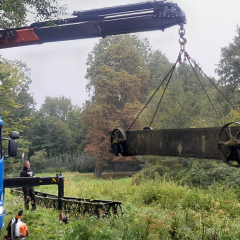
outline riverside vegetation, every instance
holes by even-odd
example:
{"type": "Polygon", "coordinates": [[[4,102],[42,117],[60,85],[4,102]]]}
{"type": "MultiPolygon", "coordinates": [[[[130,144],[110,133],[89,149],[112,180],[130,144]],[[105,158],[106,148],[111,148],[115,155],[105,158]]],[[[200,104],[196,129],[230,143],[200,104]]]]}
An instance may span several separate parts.
{"type": "MultiPolygon", "coordinates": [[[[117,217],[98,219],[92,216],[70,215],[70,224],[59,223],[58,211],[39,207],[35,212],[24,211],[22,219],[28,225],[30,232],[29,239],[109,239],[113,240],[126,239],[130,240],[137,239],[240,239],[240,223],[239,180],[240,175],[238,170],[214,161],[198,161],[166,158],[162,161],[150,159],[141,172],[138,173],[131,178],[127,177],[119,179],[96,179],[92,175],[65,172],[65,195],[68,196],[117,200],[122,202],[124,214],[117,217]]],[[[20,197],[12,196],[7,189],[6,194],[6,209],[5,226],[23,205],[23,201],[20,197]]],[[[57,193],[57,186],[39,186],[37,190],[52,193],[57,193]]],[[[51,174],[41,174],[41,176],[51,176],[51,174]]]]}

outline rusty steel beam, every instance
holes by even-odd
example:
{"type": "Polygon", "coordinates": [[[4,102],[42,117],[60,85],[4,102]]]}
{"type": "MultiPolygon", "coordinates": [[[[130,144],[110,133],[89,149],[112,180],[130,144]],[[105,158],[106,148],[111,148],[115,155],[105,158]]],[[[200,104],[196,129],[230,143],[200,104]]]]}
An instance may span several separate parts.
{"type": "MultiPolygon", "coordinates": [[[[126,140],[123,145],[123,156],[144,155],[153,155],[164,156],[181,157],[188,158],[211,159],[220,159],[218,152],[218,142],[219,144],[218,135],[222,127],[217,128],[199,128],[177,129],[149,130],[140,130],[126,131],[126,140]]],[[[231,127],[231,131],[234,136],[240,129],[240,127],[231,127]]],[[[225,142],[229,139],[226,133],[221,136],[221,140],[225,142]]],[[[223,155],[228,154],[229,149],[223,149],[223,155]]]]}

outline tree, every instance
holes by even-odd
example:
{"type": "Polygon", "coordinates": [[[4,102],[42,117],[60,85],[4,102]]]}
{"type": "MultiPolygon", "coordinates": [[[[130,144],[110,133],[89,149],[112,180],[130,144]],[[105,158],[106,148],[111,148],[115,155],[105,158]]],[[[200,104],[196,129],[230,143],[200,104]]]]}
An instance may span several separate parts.
{"type": "Polygon", "coordinates": [[[40,110],[43,115],[47,117],[56,117],[60,119],[62,121],[66,122],[68,117],[69,112],[73,110],[73,106],[70,98],[67,98],[63,96],[55,97],[46,96],[44,102],[41,106],[40,110]]]}
{"type": "Polygon", "coordinates": [[[149,61],[147,65],[150,71],[150,81],[148,87],[148,89],[149,91],[154,90],[158,87],[171,68],[171,64],[168,60],[166,56],[159,50],[156,50],[149,55],[149,61]]]}
{"type": "Polygon", "coordinates": [[[34,120],[31,122],[27,137],[31,144],[29,150],[29,157],[31,157],[36,151],[45,150],[48,158],[66,153],[69,151],[71,140],[71,136],[67,124],[63,122],[56,117],[44,117],[41,113],[37,113],[34,120]]]}
{"type": "Polygon", "coordinates": [[[25,96],[29,96],[31,95],[27,92],[26,85],[29,85],[31,81],[28,75],[28,70],[26,66],[22,63],[18,61],[8,61],[5,59],[0,59],[0,94],[1,98],[0,102],[1,106],[2,117],[4,120],[4,133],[7,134],[14,130],[18,130],[19,132],[23,132],[27,127],[27,123],[33,118],[27,114],[23,114],[24,111],[26,111],[26,106],[21,105],[21,101],[19,99],[21,93],[25,88],[25,96]],[[20,114],[20,108],[22,112],[20,114]]]}
{"type": "Polygon", "coordinates": [[[5,0],[0,2],[0,29],[4,29],[15,28],[21,27],[27,24],[27,15],[32,14],[36,22],[41,21],[51,21],[54,19],[58,19],[66,13],[66,5],[60,6],[58,0],[5,0]]]}
{"type": "MultiPolygon", "coordinates": [[[[111,45],[108,38],[99,41],[99,45],[95,46],[94,51],[89,55],[87,64],[88,68],[86,77],[88,78],[88,88],[93,90],[92,101],[87,103],[85,107],[83,118],[84,124],[89,130],[87,136],[87,144],[85,150],[88,154],[95,156],[98,160],[95,166],[95,176],[100,177],[102,168],[107,162],[117,160],[130,160],[131,158],[123,158],[121,157],[115,158],[109,152],[109,131],[116,127],[122,126],[126,130],[134,120],[135,114],[142,108],[142,104],[138,101],[144,99],[144,95],[147,90],[147,84],[149,81],[149,72],[141,56],[140,51],[136,50],[130,40],[131,36],[127,35],[122,38],[113,37],[109,38],[113,41],[111,45]]],[[[136,122],[135,128],[140,128],[140,124],[136,122]]]]}
{"type": "Polygon", "coordinates": [[[35,110],[36,103],[33,96],[29,91],[30,91],[30,86],[32,82],[30,75],[30,70],[25,64],[20,61],[15,60],[12,63],[17,70],[20,78],[19,79],[19,84],[15,87],[12,90],[13,94],[15,97],[15,101],[18,106],[17,108],[11,110],[11,114],[13,118],[14,121],[18,121],[27,117],[31,117],[34,114],[35,110]]]}
{"type": "Polygon", "coordinates": [[[219,80],[222,85],[226,86],[230,86],[233,90],[238,89],[239,89],[240,85],[240,28],[238,25],[237,29],[237,33],[233,40],[227,47],[223,47],[221,50],[221,58],[217,66],[216,72],[219,76],[220,78],[219,80]]]}
{"type": "MultiPolygon", "coordinates": [[[[18,141],[18,153],[19,159],[22,152],[26,153],[29,145],[29,143],[24,135],[23,135],[28,127],[29,122],[33,119],[32,113],[34,110],[35,102],[31,94],[28,92],[31,81],[29,74],[29,70],[26,65],[19,61],[8,61],[2,58],[0,60],[0,97],[1,95],[0,102],[1,116],[3,120],[4,124],[4,130],[3,134],[8,137],[11,131],[20,131],[20,138],[18,141]]],[[[18,159],[13,158],[9,158],[5,163],[5,168],[6,172],[10,171],[12,172],[16,169],[21,168],[21,164],[18,159]]],[[[4,149],[7,149],[7,142],[5,140],[3,144],[4,149]]]]}
{"type": "Polygon", "coordinates": [[[47,158],[47,154],[45,150],[39,150],[41,151],[37,151],[30,157],[29,161],[31,165],[31,168],[35,170],[35,172],[39,173],[40,172],[44,169],[46,168],[47,158]]]}
{"type": "Polygon", "coordinates": [[[99,67],[105,65],[115,70],[116,72],[125,71],[129,74],[136,75],[144,81],[147,79],[143,84],[142,88],[146,91],[146,86],[149,80],[149,69],[145,66],[149,59],[149,55],[151,50],[148,39],[140,39],[135,35],[120,35],[118,36],[109,36],[105,38],[100,40],[98,44],[96,44],[93,50],[88,55],[87,64],[87,70],[86,79],[88,79],[87,89],[90,93],[92,91],[94,96],[95,84],[95,80],[99,73],[99,67]]]}
{"type": "Polygon", "coordinates": [[[83,119],[83,115],[82,110],[80,107],[76,106],[72,110],[68,112],[68,118],[67,116],[68,121],[67,122],[69,131],[70,131],[72,141],[71,142],[71,153],[78,154],[82,153],[86,143],[86,141],[87,129],[84,127],[82,117],[83,119]]]}
{"type": "Polygon", "coordinates": [[[239,114],[236,110],[232,110],[223,118],[225,123],[233,122],[236,121],[234,122],[239,122],[239,114]]]}
{"type": "Polygon", "coordinates": [[[35,114],[35,119],[31,121],[30,127],[28,133],[27,131],[27,136],[31,144],[29,151],[29,156],[33,155],[35,151],[46,150],[48,158],[65,154],[79,155],[83,150],[85,143],[86,130],[82,123],[82,110],[77,105],[75,106],[72,104],[71,99],[63,96],[57,97],[51,97],[47,96],[44,103],[42,104],[39,112],[35,114]]]}
{"type": "Polygon", "coordinates": [[[67,98],[63,96],[55,97],[46,96],[44,103],[41,106],[40,111],[43,116],[47,118],[50,117],[55,117],[67,124],[68,129],[71,136],[71,142],[69,146],[69,151],[73,154],[78,154],[83,151],[85,144],[86,129],[84,127],[82,123],[82,110],[79,106],[75,105],[73,105],[70,98],[67,98]]]}

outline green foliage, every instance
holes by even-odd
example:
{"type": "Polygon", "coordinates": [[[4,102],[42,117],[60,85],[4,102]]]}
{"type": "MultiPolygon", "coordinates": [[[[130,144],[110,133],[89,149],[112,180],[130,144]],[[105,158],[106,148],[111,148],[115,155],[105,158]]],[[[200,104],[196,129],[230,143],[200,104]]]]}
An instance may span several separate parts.
{"type": "Polygon", "coordinates": [[[239,122],[240,120],[240,116],[239,112],[238,112],[235,110],[231,110],[223,119],[224,122],[226,123],[236,121],[234,122],[239,122]]]}
{"type": "Polygon", "coordinates": [[[109,36],[105,38],[100,40],[98,44],[96,44],[93,50],[89,53],[86,65],[88,66],[87,71],[86,77],[88,80],[87,90],[96,90],[95,82],[100,70],[100,66],[107,66],[116,72],[124,71],[139,78],[143,81],[144,85],[142,87],[144,88],[148,81],[148,77],[149,73],[145,65],[148,60],[149,51],[151,50],[148,39],[140,39],[135,35],[121,35],[117,36],[109,36]]]}
{"type": "MultiPolygon", "coordinates": [[[[35,102],[32,96],[29,92],[29,87],[31,83],[30,75],[29,74],[29,70],[26,65],[19,61],[8,61],[2,58],[0,60],[0,83],[1,81],[0,90],[0,94],[1,98],[0,102],[0,106],[2,114],[2,118],[4,123],[3,131],[3,135],[7,137],[13,131],[19,131],[21,136],[18,142],[18,154],[17,158],[10,158],[5,161],[5,173],[14,172],[14,173],[18,172],[21,168],[21,156],[22,152],[28,152],[29,143],[27,139],[25,134],[29,123],[33,118],[32,114],[34,113],[35,102]]],[[[5,150],[5,154],[7,154],[7,141],[3,141],[3,149],[5,150]]]]}
{"type": "Polygon", "coordinates": [[[36,22],[39,21],[50,21],[54,19],[60,19],[58,18],[66,13],[66,5],[60,6],[59,1],[55,0],[30,0],[32,1],[26,0],[5,0],[0,2],[0,7],[1,11],[0,18],[0,29],[5,29],[22,27],[22,26],[26,25],[27,21],[26,19],[28,14],[32,14],[36,22]]]}
{"type": "MultiPolygon", "coordinates": [[[[206,127],[221,126],[217,116],[199,82],[190,67],[184,63],[185,64],[180,65],[173,75],[171,80],[157,111],[152,127],[156,129],[167,128],[178,128],[201,127],[206,127]]],[[[140,118],[142,125],[148,126],[151,120],[151,118],[154,114],[158,105],[165,88],[163,85],[159,90],[144,111],[140,118]]],[[[196,70],[204,86],[220,113],[224,113],[222,105],[222,101],[218,101],[217,90],[214,89],[212,84],[200,73],[196,70]]],[[[151,90],[146,99],[148,100],[155,91],[151,90]]]]}
{"type": "Polygon", "coordinates": [[[28,133],[28,138],[31,144],[29,151],[30,157],[36,151],[42,150],[44,149],[47,153],[48,158],[55,155],[59,155],[69,151],[70,147],[71,137],[67,124],[63,122],[56,117],[45,117],[40,113],[36,115],[35,120],[31,122],[28,133]]]}
{"type": "Polygon", "coordinates": [[[147,65],[150,71],[150,82],[148,86],[148,89],[149,91],[154,90],[158,87],[165,77],[171,68],[171,64],[168,60],[166,56],[159,50],[156,50],[152,52],[151,51],[147,65]]]}
{"type": "Polygon", "coordinates": [[[66,122],[68,119],[68,113],[72,111],[73,111],[74,107],[71,102],[71,99],[63,96],[55,97],[46,96],[44,102],[41,106],[40,111],[46,117],[56,117],[60,119],[61,121],[66,122]]]}
{"type": "Polygon", "coordinates": [[[67,118],[68,128],[70,132],[72,141],[71,144],[71,154],[82,152],[86,144],[86,141],[87,129],[84,127],[82,117],[83,119],[83,114],[82,109],[76,106],[75,105],[73,110],[68,112],[67,118]]]}
{"type": "MultiPolygon", "coordinates": [[[[154,179],[146,179],[137,184],[133,184],[131,178],[126,178],[118,180],[97,180],[89,175],[82,175],[78,173],[65,173],[65,195],[75,197],[87,197],[99,199],[108,199],[122,201],[122,206],[124,210],[124,214],[118,217],[102,218],[98,219],[92,216],[84,215],[70,215],[70,223],[66,225],[59,222],[58,212],[50,209],[45,209],[38,206],[35,212],[24,211],[22,221],[27,223],[30,233],[29,240],[34,239],[124,239],[142,239],[146,240],[167,239],[239,239],[239,221],[240,205],[237,193],[231,188],[226,188],[215,184],[207,190],[195,188],[191,189],[186,186],[181,186],[171,181],[165,181],[158,177],[154,179]]],[[[23,205],[23,199],[15,196],[11,196],[6,190],[5,206],[7,213],[4,221],[6,225],[9,221],[23,205]]],[[[56,194],[56,190],[55,186],[51,185],[36,188],[41,191],[56,194]]],[[[4,237],[4,230],[0,237],[4,237]]]]}
{"type": "Polygon", "coordinates": [[[216,69],[216,73],[220,76],[220,80],[221,84],[225,85],[229,85],[233,90],[239,88],[240,70],[239,71],[240,61],[240,29],[238,25],[236,32],[237,33],[233,40],[227,47],[223,47],[221,50],[221,58],[218,64],[218,68],[216,69]]]}
{"type": "Polygon", "coordinates": [[[31,156],[29,160],[31,167],[34,171],[34,172],[38,173],[42,171],[42,170],[46,168],[47,160],[47,155],[46,150],[42,150],[34,152],[34,155],[31,156]]]}
{"type": "Polygon", "coordinates": [[[239,191],[240,187],[240,177],[238,169],[229,167],[225,164],[220,161],[209,160],[201,159],[198,160],[194,159],[174,158],[168,157],[151,157],[146,160],[142,170],[134,176],[134,182],[137,183],[144,181],[146,179],[155,179],[159,177],[166,180],[173,180],[177,182],[182,185],[188,185],[189,187],[207,189],[215,184],[219,185],[223,185],[227,188],[233,188],[239,191]]]}
{"type": "MultiPolygon", "coordinates": [[[[49,159],[48,160],[47,167],[55,170],[53,171],[58,172],[56,169],[64,168],[65,168],[69,171],[85,173],[83,172],[93,172],[94,170],[94,166],[96,162],[96,158],[89,156],[85,154],[73,154],[69,155],[65,154],[64,155],[56,156],[49,159]]],[[[61,172],[63,172],[62,169],[61,172]]],[[[50,171],[49,169],[48,172],[50,171]]]]}
{"type": "MultiPolygon", "coordinates": [[[[52,156],[68,152],[72,154],[75,154],[82,151],[85,145],[85,137],[88,131],[84,127],[82,121],[82,109],[76,105],[73,105],[70,98],[67,98],[63,96],[56,97],[52,97],[46,96],[45,100],[40,109],[39,116],[46,121],[51,118],[57,118],[58,123],[62,122],[63,130],[64,128],[66,133],[65,138],[68,138],[67,146],[65,145],[64,149],[60,152],[55,151],[51,146],[48,152],[48,157],[50,156],[49,153],[51,150],[51,156],[52,156]]],[[[48,141],[47,138],[42,137],[46,140],[42,141],[48,141]]],[[[35,148],[33,141],[32,144],[33,144],[32,148],[35,148]]],[[[35,125],[33,125],[31,129],[33,129],[35,125]]],[[[48,131],[47,128],[44,132],[48,131]]],[[[45,143],[48,145],[50,143],[45,143]]]]}
{"type": "Polygon", "coordinates": [[[23,132],[26,128],[27,123],[32,119],[31,113],[34,108],[35,104],[32,98],[31,94],[28,93],[29,85],[31,82],[29,75],[29,70],[26,65],[21,62],[17,61],[8,61],[4,59],[0,59],[0,80],[1,84],[0,89],[1,102],[0,100],[1,111],[4,109],[2,113],[2,118],[4,121],[4,133],[8,134],[12,131],[17,129],[19,132],[23,132]],[[30,100],[30,102],[26,104],[22,101],[21,102],[22,95],[30,100]]]}
{"type": "Polygon", "coordinates": [[[53,166],[55,167],[46,167],[48,168],[44,169],[44,173],[60,173],[69,171],[68,167],[59,167],[53,166]]]}
{"type": "Polygon", "coordinates": [[[186,183],[190,186],[200,187],[205,188],[207,188],[215,183],[222,184],[223,184],[227,187],[232,187],[236,189],[239,189],[240,185],[240,174],[238,170],[238,169],[233,168],[226,166],[222,164],[217,164],[213,162],[208,163],[208,164],[205,162],[201,163],[201,161],[198,161],[194,163],[192,168],[186,172],[185,179],[186,183]]]}
{"type": "Polygon", "coordinates": [[[18,158],[9,158],[5,160],[4,169],[4,177],[6,177],[10,174],[12,174],[16,177],[19,177],[20,175],[21,169],[22,171],[23,164],[20,158],[16,159],[18,158]]]}
{"type": "Polygon", "coordinates": [[[158,162],[155,164],[150,163],[146,162],[143,166],[142,172],[141,170],[135,177],[135,181],[137,182],[146,179],[144,178],[150,179],[154,179],[158,176],[163,176],[168,174],[170,169],[169,168],[168,166],[165,166],[158,162]]]}

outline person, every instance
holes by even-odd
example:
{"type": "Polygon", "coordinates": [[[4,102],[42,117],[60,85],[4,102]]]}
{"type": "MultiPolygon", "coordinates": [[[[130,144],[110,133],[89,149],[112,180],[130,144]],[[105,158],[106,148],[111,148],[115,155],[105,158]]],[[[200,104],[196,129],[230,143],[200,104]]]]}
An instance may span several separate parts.
{"type": "MultiPolygon", "coordinates": [[[[36,208],[36,201],[35,192],[33,187],[22,187],[24,195],[24,205],[26,210],[29,210],[29,205],[30,199],[31,197],[32,210],[35,210],[36,208]]],[[[35,177],[35,176],[31,168],[30,169],[30,165],[29,161],[25,161],[24,163],[24,167],[21,173],[20,172],[20,177],[35,177]]]]}

